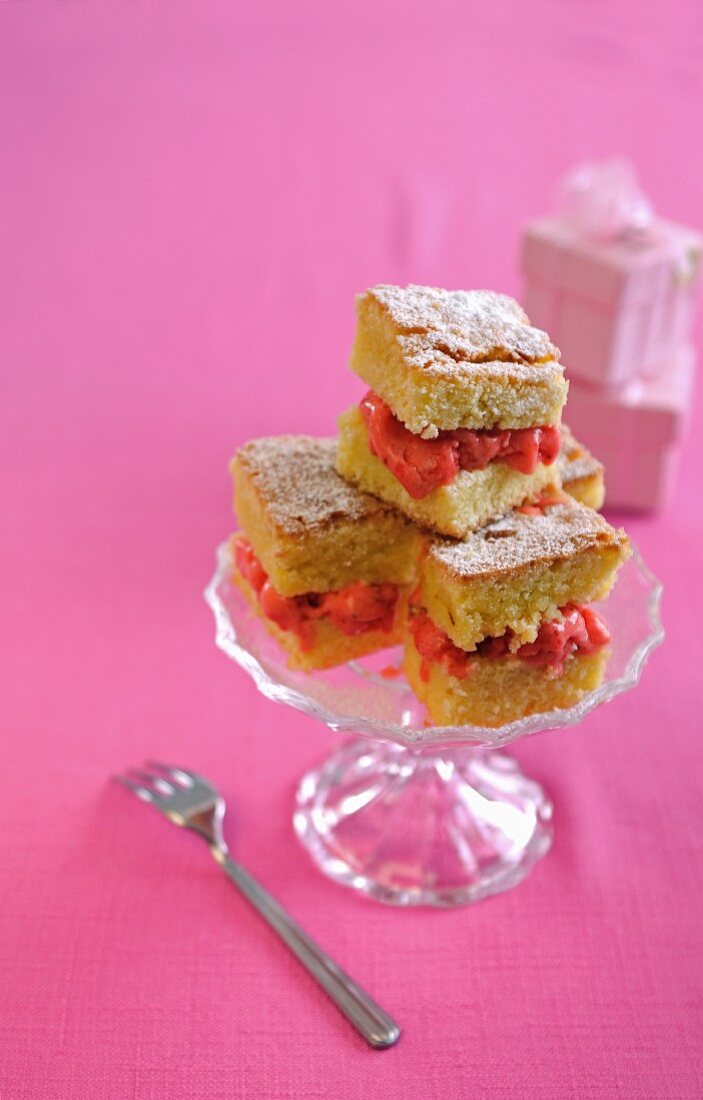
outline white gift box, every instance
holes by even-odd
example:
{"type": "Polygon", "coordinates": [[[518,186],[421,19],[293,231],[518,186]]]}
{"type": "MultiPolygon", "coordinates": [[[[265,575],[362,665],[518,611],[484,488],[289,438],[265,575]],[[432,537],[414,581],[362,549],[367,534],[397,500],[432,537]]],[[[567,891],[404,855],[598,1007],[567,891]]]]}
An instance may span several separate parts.
{"type": "Polygon", "coordinates": [[[656,378],[633,381],[618,393],[588,386],[572,378],[564,418],[573,432],[605,465],[606,507],[637,511],[653,511],[664,507],[676,473],[681,442],[688,421],[695,368],[695,354],[689,345],[660,365],[656,378]]]}
{"type": "Polygon", "coordinates": [[[701,239],[695,232],[657,219],[647,231],[631,231],[611,240],[589,239],[557,217],[534,221],[525,228],[522,242],[521,265],[525,281],[523,302],[532,323],[546,331],[561,351],[569,376],[610,388],[622,386],[634,379],[651,377],[690,337],[701,257],[701,239]]]}

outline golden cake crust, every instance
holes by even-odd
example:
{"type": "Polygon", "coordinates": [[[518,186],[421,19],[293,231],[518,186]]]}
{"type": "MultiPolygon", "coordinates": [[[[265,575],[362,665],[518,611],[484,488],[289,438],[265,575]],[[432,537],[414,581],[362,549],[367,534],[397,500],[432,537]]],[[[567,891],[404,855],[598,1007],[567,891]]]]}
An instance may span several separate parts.
{"type": "Polygon", "coordinates": [[[603,473],[604,467],[583,444],[578,442],[567,425],[562,423],[561,428],[561,450],[558,460],[562,473],[562,483],[603,473]]]}
{"type": "Polygon", "coordinates": [[[464,541],[432,538],[420,563],[421,600],[433,622],[446,632],[455,645],[471,652],[484,637],[501,637],[509,627],[519,641],[533,641],[543,618],[556,618],[560,608],[571,602],[587,603],[604,598],[614,582],[618,568],[631,554],[625,531],[612,529],[599,514],[566,496],[543,514],[512,513],[468,535],[464,541]]]}
{"type": "Polygon", "coordinates": [[[346,482],[336,471],[337,441],[332,438],[317,438],[305,435],[283,435],[253,440],[241,447],[229,466],[233,473],[239,466],[252,483],[271,522],[286,535],[302,535],[341,520],[360,521],[390,511],[389,506],[346,482]]]}
{"type": "Polygon", "coordinates": [[[577,441],[568,427],[562,423],[561,427],[562,447],[557,461],[563,489],[580,502],[594,509],[602,508],[605,496],[604,469],[603,464],[596,459],[587,448],[577,441]]]}
{"type": "Polygon", "coordinates": [[[407,359],[433,373],[446,374],[466,373],[467,364],[482,364],[507,372],[509,368],[497,365],[507,363],[531,367],[559,359],[559,352],[544,332],[531,326],[527,316],[517,302],[509,296],[486,290],[449,291],[438,288],[411,284],[406,287],[379,285],[365,292],[381,306],[392,322],[407,359]]]}
{"type": "Polygon", "coordinates": [[[419,532],[411,522],[387,504],[345,482],[335,471],[336,440],[290,435],[255,440],[240,449],[231,464],[235,488],[235,508],[242,528],[275,588],[285,597],[333,590],[357,580],[373,583],[410,583],[415,575],[419,532]]]}
{"type": "Polygon", "coordinates": [[[624,550],[629,545],[624,530],[612,528],[596,511],[564,496],[560,501],[539,514],[524,514],[516,511],[492,521],[477,531],[469,533],[463,541],[435,540],[429,546],[428,555],[455,579],[491,578],[516,573],[533,565],[556,562],[589,550],[612,548],[624,550]]]}
{"type": "Polygon", "coordinates": [[[557,350],[544,332],[531,326],[519,304],[507,296],[488,291],[452,291],[413,285],[403,287],[380,285],[357,297],[358,324],[349,366],[383,399],[410,430],[431,439],[442,429],[467,428],[518,428],[558,424],[567,389],[557,350]]]}

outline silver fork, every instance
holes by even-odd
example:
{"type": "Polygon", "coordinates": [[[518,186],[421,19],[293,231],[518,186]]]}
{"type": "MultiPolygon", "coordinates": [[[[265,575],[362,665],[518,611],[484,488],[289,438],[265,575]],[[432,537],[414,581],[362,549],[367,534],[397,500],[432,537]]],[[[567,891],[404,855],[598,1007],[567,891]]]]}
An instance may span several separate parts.
{"type": "Polygon", "coordinates": [[[319,947],[245,868],[230,857],[222,829],[225,807],[224,800],[211,783],[195,773],[182,768],[151,761],[146,766],[151,770],[129,769],[128,774],[113,777],[141,799],[151,804],[175,824],[191,829],[205,839],[215,860],[240,891],[274,930],[357,1030],[371,1046],[382,1050],[396,1043],[400,1035],[400,1029],[390,1016],[319,947]]]}

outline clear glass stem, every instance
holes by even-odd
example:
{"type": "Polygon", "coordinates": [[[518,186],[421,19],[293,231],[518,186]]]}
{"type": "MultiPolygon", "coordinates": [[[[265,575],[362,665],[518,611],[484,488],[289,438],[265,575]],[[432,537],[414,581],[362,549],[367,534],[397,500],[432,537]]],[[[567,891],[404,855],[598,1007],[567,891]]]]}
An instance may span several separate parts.
{"type": "Polygon", "coordinates": [[[501,752],[476,747],[423,751],[365,739],[351,741],[302,779],[298,792],[294,822],[297,834],[321,870],[335,880],[389,904],[449,907],[467,904],[516,885],[551,845],[551,804],[540,786],[524,776],[513,759],[501,752]]]}

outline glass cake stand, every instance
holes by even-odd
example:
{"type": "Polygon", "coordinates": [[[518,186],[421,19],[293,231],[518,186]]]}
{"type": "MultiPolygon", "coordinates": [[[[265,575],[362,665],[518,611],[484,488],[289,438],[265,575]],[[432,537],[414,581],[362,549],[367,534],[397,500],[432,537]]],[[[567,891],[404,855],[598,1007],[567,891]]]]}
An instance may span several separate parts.
{"type": "Polygon", "coordinates": [[[230,580],[231,562],[227,543],[217,550],[217,569],[204,595],[216,618],[216,644],[249,674],[265,697],[298,709],[353,738],[302,779],[298,788],[294,821],[295,832],[321,870],[334,880],[389,904],[449,907],[470,903],[516,885],[552,844],[552,804],[541,787],[522,773],[513,759],[498,749],[524,735],[578,724],[590,711],[636,685],[648,657],[665,636],[658,613],[662,588],[634,549],[607,601],[606,617],[614,641],[602,685],[568,709],[533,715],[498,728],[432,726],[399,671],[402,650],[397,648],[330,670],[310,674],[288,669],[285,655],[230,580]]]}

